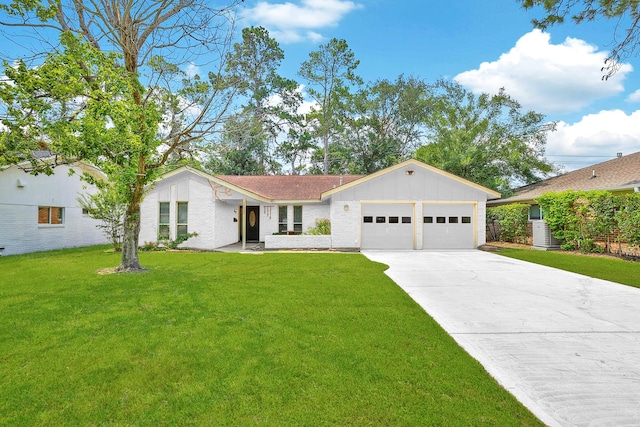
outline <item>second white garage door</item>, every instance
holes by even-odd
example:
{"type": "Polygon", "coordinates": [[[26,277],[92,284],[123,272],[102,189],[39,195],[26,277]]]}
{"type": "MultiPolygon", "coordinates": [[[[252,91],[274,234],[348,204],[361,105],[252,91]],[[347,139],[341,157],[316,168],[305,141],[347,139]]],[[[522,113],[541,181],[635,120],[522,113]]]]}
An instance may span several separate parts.
{"type": "Polygon", "coordinates": [[[461,203],[459,204],[429,204],[427,203],[423,205],[423,249],[471,249],[475,247],[474,228],[475,219],[474,216],[474,204],[461,203]]]}
{"type": "Polygon", "coordinates": [[[414,249],[414,205],[409,203],[404,203],[398,204],[394,203],[392,204],[362,204],[361,225],[361,247],[364,249],[414,249]]]}

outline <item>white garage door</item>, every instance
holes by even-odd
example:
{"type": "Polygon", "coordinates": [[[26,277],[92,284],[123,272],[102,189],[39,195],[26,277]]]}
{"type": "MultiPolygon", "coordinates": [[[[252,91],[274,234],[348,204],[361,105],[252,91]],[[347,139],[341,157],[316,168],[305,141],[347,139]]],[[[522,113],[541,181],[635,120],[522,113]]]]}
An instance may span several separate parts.
{"type": "Polygon", "coordinates": [[[408,204],[362,204],[361,229],[362,237],[360,246],[364,249],[414,249],[414,208],[413,204],[408,204]]]}
{"type": "Polygon", "coordinates": [[[474,230],[474,204],[423,204],[423,249],[471,249],[475,247],[474,230]]]}

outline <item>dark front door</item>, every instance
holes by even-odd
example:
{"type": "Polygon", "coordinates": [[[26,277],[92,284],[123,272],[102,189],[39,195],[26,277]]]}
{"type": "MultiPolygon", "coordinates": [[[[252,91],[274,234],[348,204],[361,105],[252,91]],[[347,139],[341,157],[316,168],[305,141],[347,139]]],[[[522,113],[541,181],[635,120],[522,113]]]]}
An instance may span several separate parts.
{"type": "Polygon", "coordinates": [[[246,233],[246,240],[255,242],[259,241],[259,206],[247,206],[245,215],[246,233]]]}

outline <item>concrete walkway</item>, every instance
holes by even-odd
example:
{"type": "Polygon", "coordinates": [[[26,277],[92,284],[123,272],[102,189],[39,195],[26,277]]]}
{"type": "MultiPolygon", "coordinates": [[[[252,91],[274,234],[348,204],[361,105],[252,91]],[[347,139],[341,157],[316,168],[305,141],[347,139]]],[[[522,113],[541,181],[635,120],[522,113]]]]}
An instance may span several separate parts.
{"type": "Polygon", "coordinates": [[[466,251],[362,251],[368,258],[391,266],[386,273],[435,319],[462,347],[482,364],[489,373],[545,423],[552,426],[640,426],[640,290],[626,286],[503,257],[487,252],[470,250],[466,251]]]}

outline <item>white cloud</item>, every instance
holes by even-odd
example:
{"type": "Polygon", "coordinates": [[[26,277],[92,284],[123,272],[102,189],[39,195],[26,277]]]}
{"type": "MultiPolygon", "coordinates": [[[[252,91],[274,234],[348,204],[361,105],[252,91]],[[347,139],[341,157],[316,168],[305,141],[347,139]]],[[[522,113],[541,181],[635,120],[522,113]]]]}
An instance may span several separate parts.
{"type": "Polygon", "coordinates": [[[548,158],[556,164],[565,164],[567,170],[571,170],[608,160],[601,156],[615,157],[617,153],[629,154],[640,151],[640,129],[637,125],[640,120],[640,110],[627,114],[620,110],[608,110],[593,114],[586,115],[578,122],[571,124],[559,122],[556,131],[549,134],[546,151],[548,158]]]}
{"type": "Polygon", "coordinates": [[[248,8],[243,15],[246,20],[269,29],[271,36],[283,43],[292,43],[304,41],[316,42],[322,39],[322,35],[318,32],[313,30],[336,26],[343,16],[352,11],[361,8],[361,5],[352,1],[338,0],[303,0],[298,3],[289,2],[281,3],[271,3],[261,0],[254,8],[248,8]]]}
{"type": "Polygon", "coordinates": [[[184,71],[187,77],[192,78],[196,75],[201,75],[201,72],[200,67],[191,62],[185,67],[184,71]]]}
{"type": "Polygon", "coordinates": [[[562,44],[550,44],[550,34],[536,29],[522,36],[510,51],[501,55],[497,61],[482,63],[478,69],[464,72],[454,78],[457,82],[475,92],[497,93],[500,88],[505,88],[506,92],[528,109],[532,109],[545,114],[578,111],[596,100],[617,95],[624,90],[622,83],[626,75],[632,71],[632,65],[622,64],[618,72],[607,81],[602,81],[601,68],[607,55],[605,51],[598,51],[596,47],[576,38],[567,38],[562,44]]]}
{"type": "Polygon", "coordinates": [[[638,90],[637,90],[631,94],[626,98],[627,102],[633,102],[631,103],[640,102],[640,89],[638,90]]]}

